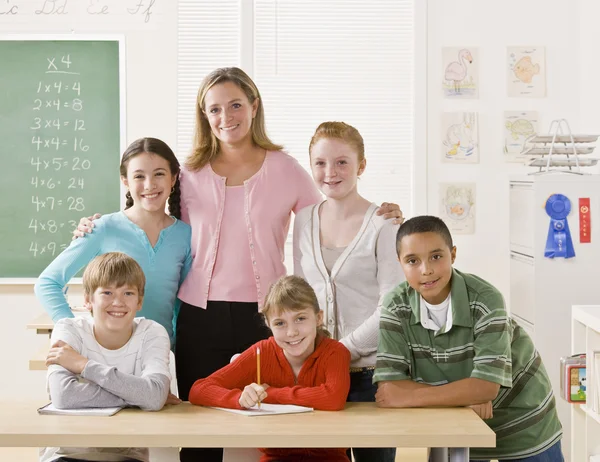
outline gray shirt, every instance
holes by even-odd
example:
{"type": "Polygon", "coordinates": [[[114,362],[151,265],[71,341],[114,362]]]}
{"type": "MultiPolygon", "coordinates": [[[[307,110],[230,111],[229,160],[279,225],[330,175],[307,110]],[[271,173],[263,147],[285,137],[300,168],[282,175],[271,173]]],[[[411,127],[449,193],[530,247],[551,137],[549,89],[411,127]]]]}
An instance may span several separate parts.
{"type": "MultiPolygon", "coordinates": [[[[117,350],[104,349],[96,340],[93,331],[93,318],[80,318],[66,318],[58,321],[52,333],[51,342],[64,341],[84,357],[88,358],[88,362],[80,375],[76,375],[60,366],[53,365],[48,368],[47,383],[51,399],[55,406],[63,409],[97,407],[134,406],[146,410],[161,410],[167,398],[171,379],[169,368],[169,358],[170,342],[167,332],[159,323],[143,318],[135,318],[132,336],[126,345],[117,350]]],[[[49,462],[64,456],[82,460],[107,461],[118,461],[131,459],[149,462],[148,448],[41,448],[40,453],[40,462],[49,462]]]]}

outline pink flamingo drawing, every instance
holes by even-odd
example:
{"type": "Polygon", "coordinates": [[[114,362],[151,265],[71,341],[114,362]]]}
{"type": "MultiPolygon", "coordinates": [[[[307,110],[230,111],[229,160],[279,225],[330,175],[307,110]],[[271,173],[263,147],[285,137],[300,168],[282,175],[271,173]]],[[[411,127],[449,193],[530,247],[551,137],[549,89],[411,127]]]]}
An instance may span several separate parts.
{"type": "Polygon", "coordinates": [[[455,93],[460,94],[460,83],[466,78],[467,72],[467,66],[465,61],[472,63],[473,59],[470,51],[466,49],[461,49],[458,54],[458,61],[454,61],[449,63],[446,68],[444,76],[446,81],[453,81],[455,93]]]}

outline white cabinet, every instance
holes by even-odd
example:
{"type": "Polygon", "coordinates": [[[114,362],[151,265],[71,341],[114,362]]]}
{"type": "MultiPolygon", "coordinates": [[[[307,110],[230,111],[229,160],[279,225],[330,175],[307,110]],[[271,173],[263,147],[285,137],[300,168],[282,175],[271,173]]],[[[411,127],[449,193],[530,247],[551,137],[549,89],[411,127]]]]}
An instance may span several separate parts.
{"type": "Polygon", "coordinates": [[[526,175],[510,178],[510,213],[509,217],[510,243],[510,296],[508,300],[508,307],[512,317],[529,333],[541,355],[555,391],[558,413],[564,429],[563,450],[566,460],[570,459],[571,405],[560,397],[560,357],[571,354],[571,306],[577,304],[600,304],[600,280],[598,268],[600,268],[600,175],[579,175],[554,173],[542,175],[526,175]],[[568,197],[572,207],[568,222],[576,254],[574,258],[545,258],[544,253],[551,218],[545,212],[546,200],[553,194],[562,194],[568,197]],[[590,198],[592,230],[591,243],[580,243],[579,232],[579,198],[590,198]]]}
{"type": "Polygon", "coordinates": [[[572,405],[571,414],[572,418],[571,439],[571,461],[588,461],[592,455],[600,459],[600,403],[594,401],[593,396],[600,386],[600,374],[593,369],[600,365],[590,368],[590,364],[593,360],[593,352],[600,352],[600,305],[593,306],[573,306],[572,313],[572,354],[586,353],[586,385],[587,401],[586,405],[572,405]]]}

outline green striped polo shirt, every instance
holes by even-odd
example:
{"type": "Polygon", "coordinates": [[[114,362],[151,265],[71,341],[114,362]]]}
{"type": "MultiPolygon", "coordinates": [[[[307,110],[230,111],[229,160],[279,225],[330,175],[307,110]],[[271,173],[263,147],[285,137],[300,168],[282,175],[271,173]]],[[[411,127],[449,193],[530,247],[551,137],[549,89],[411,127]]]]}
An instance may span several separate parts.
{"type": "Polygon", "coordinates": [[[499,291],[483,279],[454,269],[451,280],[451,296],[452,324],[435,331],[424,328],[420,322],[420,295],[404,281],[385,297],[381,314],[377,361],[373,381],[411,380],[436,386],[471,377],[498,383],[501,389],[493,403],[493,418],[485,421],[496,434],[496,448],[473,448],[470,455],[471,459],[519,459],[539,454],[561,439],[562,429],[555,407],[555,401],[550,382],[540,356],[527,333],[506,314],[503,298],[499,291]]]}

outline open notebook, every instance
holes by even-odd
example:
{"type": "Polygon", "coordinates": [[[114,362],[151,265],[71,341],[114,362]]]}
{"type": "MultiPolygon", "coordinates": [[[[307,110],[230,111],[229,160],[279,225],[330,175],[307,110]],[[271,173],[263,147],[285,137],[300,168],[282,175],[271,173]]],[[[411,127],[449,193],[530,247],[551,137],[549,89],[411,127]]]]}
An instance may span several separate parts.
{"type": "Polygon", "coordinates": [[[122,407],[94,408],[70,409],[59,409],[55,407],[52,403],[50,403],[38,409],[38,413],[44,415],[61,415],[84,416],[111,416],[115,414],[124,408],[122,407]]]}
{"type": "Polygon", "coordinates": [[[228,412],[249,416],[259,416],[270,415],[289,414],[310,412],[314,410],[313,408],[301,406],[291,405],[269,404],[262,403],[259,410],[257,406],[247,409],[242,409],[244,410],[218,407],[211,407],[214,409],[222,410],[228,412]]]}

